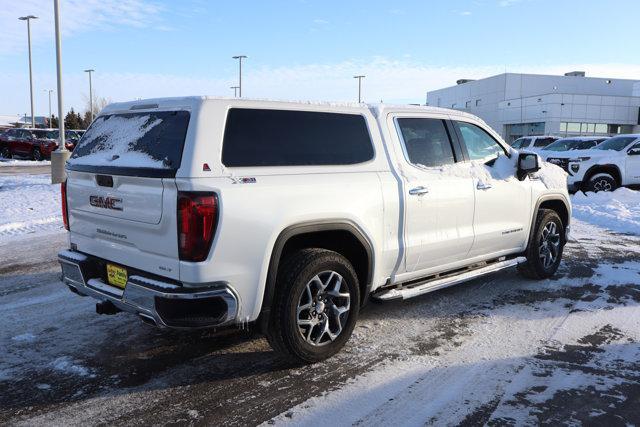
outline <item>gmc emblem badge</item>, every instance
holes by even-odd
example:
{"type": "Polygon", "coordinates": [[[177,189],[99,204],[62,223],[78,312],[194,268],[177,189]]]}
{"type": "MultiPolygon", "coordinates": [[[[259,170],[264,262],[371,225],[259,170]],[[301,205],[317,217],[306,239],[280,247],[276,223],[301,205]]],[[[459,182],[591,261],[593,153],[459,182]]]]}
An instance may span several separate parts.
{"type": "Polygon", "coordinates": [[[98,208],[109,209],[119,211],[123,211],[122,204],[122,199],[118,198],[97,196],[93,195],[89,196],[90,205],[98,208]]]}

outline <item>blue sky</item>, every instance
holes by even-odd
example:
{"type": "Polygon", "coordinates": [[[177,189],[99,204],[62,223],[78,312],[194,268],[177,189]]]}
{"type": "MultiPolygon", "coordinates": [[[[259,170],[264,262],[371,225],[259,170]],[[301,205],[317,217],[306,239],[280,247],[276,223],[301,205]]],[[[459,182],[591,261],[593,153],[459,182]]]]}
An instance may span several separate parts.
{"type": "MultiPolygon", "coordinates": [[[[244,96],[285,99],[354,100],[358,93],[353,74],[366,74],[363,87],[365,101],[424,102],[425,91],[453,84],[460,77],[478,78],[501,72],[561,73],[575,68],[584,69],[590,75],[640,79],[640,57],[637,53],[639,1],[515,0],[392,1],[277,0],[273,1],[137,0],[62,0],[65,106],[83,110],[88,91],[87,78],[82,69],[96,68],[94,83],[98,95],[114,100],[201,94],[230,96],[237,77],[237,65],[230,57],[239,53],[248,55],[243,82],[244,96]]],[[[0,115],[28,112],[28,77],[25,24],[15,18],[25,14],[37,14],[41,19],[33,22],[33,47],[36,113],[47,114],[46,89],[55,89],[55,54],[53,40],[53,0],[0,0],[0,29],[0,94],[0,115]]]]}

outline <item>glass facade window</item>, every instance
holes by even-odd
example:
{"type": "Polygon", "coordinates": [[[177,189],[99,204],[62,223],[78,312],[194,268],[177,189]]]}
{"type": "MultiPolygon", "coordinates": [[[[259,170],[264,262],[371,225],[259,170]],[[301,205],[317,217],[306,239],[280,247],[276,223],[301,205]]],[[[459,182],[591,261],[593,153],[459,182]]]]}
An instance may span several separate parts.
{"type": "Polygon", "coordinates": [[[581,131],[581,124],[579,123],[567,123],[567,132],[574,133],[580,133],[581,131]]]}
{"type": "Polygon", "coordinates": [[[598,134],[602,135],[609,134],[617,134],[624,133],[622,125],[613,124],[591,123],[583,123],[561,122],[559,128],[561,133],[566,135],[569,134],[583,135],[598,134]]]}
{"type": "Polygon", "coordinates": [[[595,124],[595,133],[603,133],[601,134],[607,133],[607,125],[605,124],[595,124]]]}

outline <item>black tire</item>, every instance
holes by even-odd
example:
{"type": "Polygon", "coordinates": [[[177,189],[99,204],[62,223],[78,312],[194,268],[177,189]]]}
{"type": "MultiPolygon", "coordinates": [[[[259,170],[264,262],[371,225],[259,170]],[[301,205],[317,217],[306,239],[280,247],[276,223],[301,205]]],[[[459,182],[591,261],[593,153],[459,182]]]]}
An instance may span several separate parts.
{"type": "Polygon", "coordinates": [[[42,154],[39,148],[34,148],[32,152],[32,159],[36,161],[42,161],[43,159],[43,158],[42,154]]]}
{"type": "Polygon", "coordinates": [[[595,192],[604,191],[614,191],[619,186],[616,180],[611,174],[602,172],[604,173],[597,173],[589,178],[587,185],[587,191],[595,192]]]}
{"type": "Polygon", "coordinates": [[[0,150],[0,157],[2,157],[6,159],[11,159],[12,157],[10,149],[7,147],[2,147],[0,150]]]}
{"type": "Polygon", "coordinates": [[[528,261],[518,266],[519,271],[526,277],[537,280],[546,279],[554,275],[558,268],[561,261],[563,249],[565,244],[565,232],[563,224],[559,216],[555,211],[546,209],[540,209],[537,215],[535,224],[525,255],[528,261]],[[549,262],[546,250],[550,253],[554,252],[555,245],[547,244],[544,250],[543,245],[546,231],[548,235],[548,228],[554,228],[558,236],[558,244],[556,253],[553,262],[549,262]]]}
{"type": "MultiPolygon", "coordinates": [[[[352,334],[357,318],[360,305],[360,293],[358,280],[354,268],[345,257],[333,251],[316,248],[299,250],[287,258],[278,270],[275,294],[266,336],[273,349],[287,359],[297,363],[315,363],[326,359],[340,351],[352,334]],[[307,294],[307,287],[316,276],[326,275],[332,272],[337,273],[342,277],[342,294],[349,293],[348,312],[338,315],[331,311],[334,304],[347,304],[346,299],[330,299],[328,292],[324,295],[326,304],[322,304],[325,321],[330,323],[329,316],[331,314],[334,327],[336,321],[341,322],[341,332],[334,328],[335,340],[323,332],[321,327],[314,330],[321,333],[319,340],[329,338],[323,345],[313,345],[304,338],[303,333],[309,331],[308,336],[313,340],[311,329],[320,327],[319,323],[304,330],[298,324],[299,316],[303,316],[304,310],[298,313],[298,307],[307,294]]],[[[311,311],[307,312],[311,321],[311,311]]],[[[322,314],[317,314],[319,320],[322,314]]],[[[314,308],[314,322],[316,316],[314,308]]]]}

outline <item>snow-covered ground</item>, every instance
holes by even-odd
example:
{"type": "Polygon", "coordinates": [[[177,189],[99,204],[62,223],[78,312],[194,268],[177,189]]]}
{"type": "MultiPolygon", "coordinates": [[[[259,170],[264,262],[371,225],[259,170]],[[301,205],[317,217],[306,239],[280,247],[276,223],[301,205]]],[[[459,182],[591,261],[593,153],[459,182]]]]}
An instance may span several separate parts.
{"type": "Polygon", "coordinates": [[[573,213],[574,218],[620,233],[624,233],[640,235],[640,191],[636,191],[625,188],[619,188],[614,192],[586,193],[578,192],[572,197],[573,213]]]}
{"type": "Polygon", "coordinates": [[[7,159],[0,157],[0,167],[15,166],[46,166],[52,163],[49,161],[37,161],[31,160],[11,159],[7,159]]]}
{"type": "Polygon", "coordinates": [[[55,254],[66,243],[59,216],[59,187],[49,185],[47,176],[0,177],[0,226],[22,222],[18,230],[43,226],[43,219],[57,217],[58,224],[37,233],[0,234],[0,395],[0,424],[44,425],[127,424],[324,424],[344,425],[571,424],[638,425],[640,419],[640,236],[627,221],[601,220],[614,208],[614,218],[638,219],[639,193],[625,190],[606,195],[573,196],[576,218],[561,270],[553,280],[538,282],[523,279],[514,271],[507,271],[401,303],[371,304],[365,309],[346,348],[332,359],[309,367],[289,366],[277,359],[260,336],[242,333],[217,336],[207,332],[164,332],[145,326],[131,315],[97,316],[92,299],[75,296],[60,284],[55,254]]]}
{"type": "Polygon", "coordinates": [[[19,175],[17,176],[0,176],[0,245],[11,240],[15,240],[34,233],[44,233],[60,231],[62,228],[60,186],[51,184],[51,179],[49,175],[19,175]]]}

